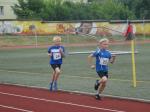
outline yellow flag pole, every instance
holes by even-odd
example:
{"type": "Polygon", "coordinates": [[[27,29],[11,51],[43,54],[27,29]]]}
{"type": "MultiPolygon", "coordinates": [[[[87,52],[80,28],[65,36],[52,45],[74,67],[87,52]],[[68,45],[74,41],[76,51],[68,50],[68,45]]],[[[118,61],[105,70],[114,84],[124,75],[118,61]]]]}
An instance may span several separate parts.
{"type": "Polygon", "coordinates": [[[135,39],[131,40],[131,44],[132,58],[132,69],[133,83],[133,87],[136,87],[137,84],[135,83],[137,82],[136,79],[136,72],[135,59],[135,40],[133,40],[135,39]]]}

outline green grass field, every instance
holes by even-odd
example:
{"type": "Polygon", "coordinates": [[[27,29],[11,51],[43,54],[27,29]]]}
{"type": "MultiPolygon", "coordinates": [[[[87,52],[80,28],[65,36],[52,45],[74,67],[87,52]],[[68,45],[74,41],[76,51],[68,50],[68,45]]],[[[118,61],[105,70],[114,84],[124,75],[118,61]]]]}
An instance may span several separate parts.
{"type": "MultiPolygon", "coordinates": [[[[44,87],[48,89],[52,70],[49,66],[49,60],[47,54],[47,48],[30,48],[6,49],[2,48],[4,49],[0,49],[0,83],[21,84],[31,86],[44,87]]],[[[141,99],[150,100],[150,69],[149,71],[150,63],[150,44],[138,44],[137,48],[139,52],[136,56],[137,87],[135,89],[132,83],[132,72],[131,55],[121,55],[117,56],[116,62],[112,66],[110,63],[110,73],[109,71],[110,76],[107,87],[104,92],[105,95],[110,95],[122,97],[140,98],[141,99]]],[[[94,84],[97,77],[95,71],[90,68],[87,62],[87,54],[80,54],[76,55],[69,55],[64,59],[64,63],[62,66],[62,73],[59,80],[59,88],[64,90],[79,91],[85,92],[94,93],[94,84]]],[[[74,51],[95,50],[96,46],[91,47],[67,47],[66,49],[69,51],[74,51]]],[[[123,49],[125,45],[122,47],[116,45],[111,47],[111,49],[115,50],[120,48],[123,49]]],[[[10,39],[6,41],[11,41],[10,39]]],[[[129,45],[128,48],[129,50],[129,45]]]]}

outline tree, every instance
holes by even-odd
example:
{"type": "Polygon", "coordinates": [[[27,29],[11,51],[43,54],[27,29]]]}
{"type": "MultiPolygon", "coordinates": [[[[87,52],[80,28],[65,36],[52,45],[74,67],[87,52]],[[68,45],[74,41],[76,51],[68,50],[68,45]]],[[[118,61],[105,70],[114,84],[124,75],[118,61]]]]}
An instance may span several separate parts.
{"type": "Polygon", "coordinates": [[[150,19],[150,0],[139,0],[138,3],[135,8],[136,11],[135,12],[136,16],[140,19],[146,18],[144,19],[150,19]]]}
{"type": "Polygon", "coordinates": [[[135,14],[136,18],[137,19],[141,19],[145,18],[146,19],[150,19],[150,13],[149,15],[150,9],[149,5],[150,7],[150,0],[120,0],[123,4],[129,8],[129,10],[130,10],[135,14]]]}
{"type": "Polygon", "coordinates": [[[120,0],[94,0],[90,3],[77,2],[77,3],[69,1],[55,0],[49,0],[45,1],[41,0],[18,0],[19,3],[12,7],[18,18],[25,19],[36,19],[34,18],[40,19],[52,21],[74,20],[86,20],[105,19],[128,19],[126,18],[131,19],[135,18],[135,16],[133,12],[129,10],[129,8],[124,3],[119,1],[120,0]]]}
{"type": "Polygon", "coordinates": [[[96,11],[95,15],[96,13],[98,17],[98,18],[105,19],[127,19],[127,18],[131,19],[135,18],[134,13],[127,8],[129,7],[126,7],[123,3],[118,0],[103,0],[99,1],[95,1],[90,4],[92,4],[94,8],[94,12],[96,11]]]}
{"type": "Polygon", "coordinates": [[[37,19],[42,17],[40,17],[42,12],[42,11],[44,7],[44,3],[43,0],[18,0],[18,4],[16,4],[13,6],[12,7],[12,8],[14,12],[18,17],[20,19],[31,19],[29,18],[35,19],[35,18],[37,19]]]}

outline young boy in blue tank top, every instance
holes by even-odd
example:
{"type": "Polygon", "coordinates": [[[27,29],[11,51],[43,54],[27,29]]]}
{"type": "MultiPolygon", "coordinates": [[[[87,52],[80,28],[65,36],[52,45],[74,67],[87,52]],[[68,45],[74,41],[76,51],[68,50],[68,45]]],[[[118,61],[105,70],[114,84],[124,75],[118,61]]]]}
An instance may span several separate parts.
{"type": "Polygon", "coordinates": [[[53,37],[53,39],[54,45],[50,46],[48,49],[48,55],[50,59],[49,63],[51,66],[53,70],[53,73],[52,78],[50,84],[50,91],[55,90],[55,92],[58,88],[57,87],[57,81],[61,71],[61,67],[63,59],[65,56],[65,50],[64,46],[61,45],[61,38],[60,36],[57,36],[53,37]]]}
{"type": "Polygon", "coordinates": [[[101,78],[98,80],[96,80],[95,86],[95,90],[97,90],[97,95],[96,93],[95,98],[99,100],[101,99],[100,95],[103,91],[106,86],[107,81],[108,77],[108,63],[111,62],[109,63],[114,63],[115,59],[115,55],[112,56],[110,51],[108,50],[107,50],[109,46],[109,40],[106,38],[104,38],[100,40],[99,43],[99,48],[93,53],[88,56],[88,61],[92,69],[96,68],[96,71],[98,75],[101,78]],[[92,59],[95,58],[96,58],[96,62],[93,66],[92,62],[92,59]]]}

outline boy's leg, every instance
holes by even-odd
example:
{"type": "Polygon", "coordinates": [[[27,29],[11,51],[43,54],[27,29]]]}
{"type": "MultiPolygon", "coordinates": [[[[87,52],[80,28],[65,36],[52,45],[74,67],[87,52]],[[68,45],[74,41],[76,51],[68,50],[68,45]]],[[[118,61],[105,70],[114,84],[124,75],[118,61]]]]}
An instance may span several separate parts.
{"type": "Polygon", "coordinates": [[[55,70],[54,85],[54,90],[55,90],[59,89],[57,87],[57,81],[59,77],[60,73],[60,68],[58,66],[55,70]]]}
{"type": "Polygon", "coordinates": [[[50,85],[49,89],[50,89],[51,92],[53,89],[53,82],[51,82],[50,85]]]}
{"type": "Polygon", "coordinates": [[[50,81],[49,88],[51,92],[53,89],[53,85],[55,77],[55,65],[53,64],[51,64],[51,69],[52,67],[53,71],[50,81]]]}
{"type": "Polygon", "coordinates": [[[61,72],[59,67],[58,66],[55,70],[55,74],[54,81],[57,81],[59,77],[60,73],[61,72]]]}
{"type": "Polygon", "coordinates": [[[94,87],[95,91],[96,89],[97,91],[100,84],[100,80],[96,80],[94,87]]]}
{"type": "Polygon", "coordinates": [[[101,99],[100,95],[104,90],[106,85],[107,79],[106,75],[105,77],[104,75],[100,81],[100,83],[97,91],[96,98],[97,99],[101,99]]]}
{"type": "Polygon", "coordinates": [[[53,89],[53,85],[55,77],[55,71],[53,71],[53,72],[50,84],[50,88],[49,88],[51,92],[53,89]]]}

